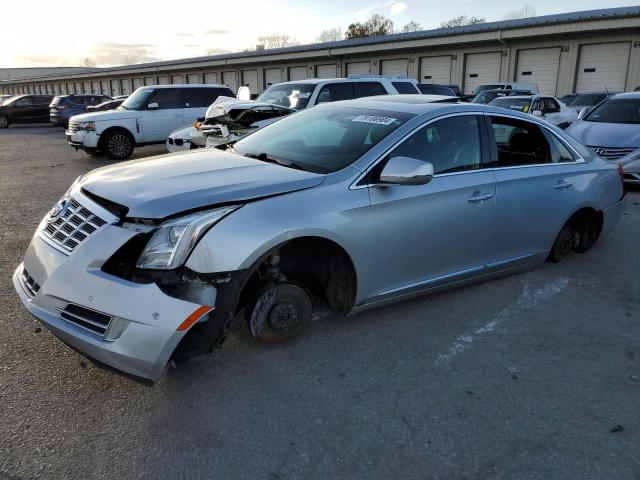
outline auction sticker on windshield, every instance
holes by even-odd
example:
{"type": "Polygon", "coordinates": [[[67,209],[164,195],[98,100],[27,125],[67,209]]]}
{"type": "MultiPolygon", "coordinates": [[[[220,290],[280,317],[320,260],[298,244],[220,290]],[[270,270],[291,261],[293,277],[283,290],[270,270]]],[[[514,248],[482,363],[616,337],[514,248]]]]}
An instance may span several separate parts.
{"type": "Polygon", "coordinates": [[[353,122],[372,123],[372,124],[389,125],[395,122],[398,119],[394,118],[386,117],[370,115],[359,115],[352,120],[353,122]]]}

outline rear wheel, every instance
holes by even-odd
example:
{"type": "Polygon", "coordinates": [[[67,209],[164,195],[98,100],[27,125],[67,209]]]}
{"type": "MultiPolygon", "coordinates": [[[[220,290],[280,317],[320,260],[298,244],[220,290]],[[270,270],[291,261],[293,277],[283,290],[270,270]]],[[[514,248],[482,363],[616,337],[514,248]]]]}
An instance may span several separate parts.
{"type": "Polygon", "coordinates": [[[134,148],[134,139],[129,133],[123,130],[116,130],[106,134],[106,135],[102,140],[101,149],[109,159],[116,160],[125,160],[129,158],[133,152],[134,148]]]}
{"type": "Polygon", "coordinates": [[[565,225],[560,232],[556,239],[549,255],[549,260],[558,263],[566,260],[573,250],[576,248],[579,241],[579,236],[576,230],[568,225],[565,225]]]}
{"type": "Polygon", "coordinates": [[[312,301],[310,296],[303,288],[291,283],[274,284],[269,283],[259,290],[248,311],[249,315],[249,325],[253,336],[262,340],[272,342],[282,342],[297,337],[310,322],[312,313],[312,301]]]}
{"type": "Polygon", "coordinates": [[[0,115],[0,128],[8,128],[8,127],[10,123],[8,117],[5,115],[0,115]]]}

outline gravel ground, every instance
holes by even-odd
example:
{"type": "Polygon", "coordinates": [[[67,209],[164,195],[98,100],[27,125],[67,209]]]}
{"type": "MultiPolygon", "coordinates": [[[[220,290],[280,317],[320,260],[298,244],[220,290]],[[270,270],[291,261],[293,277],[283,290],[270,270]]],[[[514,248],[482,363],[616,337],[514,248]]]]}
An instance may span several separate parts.
{"type": "MultiPolygon", "coordinates": [[[[97,368],[61,343],[27,314],[14,292],[11,277],[38,222],[78,175],[107,162],[69,149],[58,127],[13,127],[0,134],[0,479],[226,478],[243,479],[347,478],[532,479],[640,479],[640,193],[631,192],[623,220],[614,234],[586,254],[577,255],[560,265],[546,264],[536,271],[411,301],[345,319],[333,318],[315,323],[299,341],[275,347],[257,344],[238,326],[220,352],[169,371],[153,388],[97,368]]],[[[138,149],[136,157],[163,153],[163,146],[138,149]]]]}

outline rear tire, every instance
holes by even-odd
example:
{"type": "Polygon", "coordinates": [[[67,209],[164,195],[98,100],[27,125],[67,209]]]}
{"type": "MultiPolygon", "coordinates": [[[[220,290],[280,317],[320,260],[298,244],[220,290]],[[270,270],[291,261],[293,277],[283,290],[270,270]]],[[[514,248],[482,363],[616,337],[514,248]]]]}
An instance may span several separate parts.
{"type": "Polygon", "coordinates": [[[8,128],[10,124],[9,118],[5,115],[0,115],[0,129],[8,128]]]}
{"type": "Polygon", "coordinates": [[[110,160],[126,160],[132,155],[135,144],[133,137],[127,131],[121,130],[115,130],[106,134],[106,135],[101,142],[101,150],[110,160]]]}
{"type": "Polygon", "coordinates": [[[568,258],[573,250],[577,247],[578,237],[576,230],[566,224],[561,230],[556,239],[549,255],[548,259],[553,262],[560,263],[568,258]]]}

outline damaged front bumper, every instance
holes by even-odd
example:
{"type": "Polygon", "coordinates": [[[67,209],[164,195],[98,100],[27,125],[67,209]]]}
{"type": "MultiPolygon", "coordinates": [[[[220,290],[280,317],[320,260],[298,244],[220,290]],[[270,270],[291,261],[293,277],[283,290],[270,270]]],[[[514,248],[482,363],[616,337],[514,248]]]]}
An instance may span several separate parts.
{"type": "MultiPolygon", "coordinates": [[[[22,302],[31,314],[63,341],[79,351],[111,367],[137,377],[152,380],[158,380],[172,354],[191,326],[207,320],[216,302],[216,288],[212,286],[207,290],[207,305],[170,296],[154,283],[135,283],[104,272],[101,268],[113,253],[138,233],[107,222],[79,243],[69,252],[54,238],[46,235],[46,227],[52,223],[47,216],[39,226],[27,250],[23,263],[19,265],[13,276],[14,286],[22,302]]],[[[80,203],[85,213],[91,211],[105,218],[110,214],[79,193],[74,200],[80,203]]]]}

